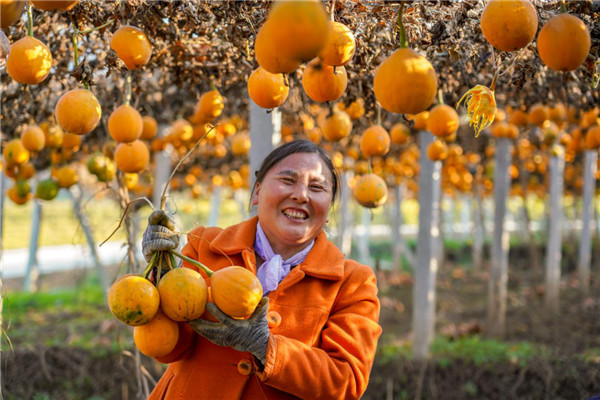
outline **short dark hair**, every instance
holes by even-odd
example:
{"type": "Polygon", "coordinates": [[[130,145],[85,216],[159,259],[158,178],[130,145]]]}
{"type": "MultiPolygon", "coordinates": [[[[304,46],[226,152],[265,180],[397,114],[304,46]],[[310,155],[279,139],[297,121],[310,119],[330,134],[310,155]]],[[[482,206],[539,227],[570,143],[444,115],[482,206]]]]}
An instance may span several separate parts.
{"type": "Polygon", "coordinates": [[[327,152],[322,148],[310,141],[303,139],[299,139],[288,142],[272,150],[265,158],[261,164],[260,168],[255,173],[255,181],[252,188],[251,194],[251,198],[253,197],[257,184],[262,182],[268,171],[279,162],[292,154],[301,153],[315,153],[319,155],[331,173],[332,177],[332,205],[336,200],[340,185],[339,181],[338,174],[327,152]]]}

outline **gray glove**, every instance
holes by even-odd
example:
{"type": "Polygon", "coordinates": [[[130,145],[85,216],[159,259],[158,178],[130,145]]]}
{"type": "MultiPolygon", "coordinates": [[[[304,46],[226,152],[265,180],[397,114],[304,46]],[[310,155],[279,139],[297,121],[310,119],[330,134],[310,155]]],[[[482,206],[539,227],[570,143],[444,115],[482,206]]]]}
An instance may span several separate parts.
{"type": "Polygon", "coordinates": [[[247,319],[234,319],[225,314],[214,303],[207,303],[207,308],[209,312],[219,320],[219,322],[213,322],[201,319],[190,321],[188,323],[196,332],[219,346],[226,346],[242,352],[250,352],[261,364],[261,368],[265,364],[268,340],[270,334],[266,317],[269,304],[269,297],[263,297],[257,307],[254,313],[247,319]]]}
{"type": "Polygon", "coordinates": [[[153,253],[159,251],[164,251],[177,249],[179,245],[179,233],[175,225],[173,220],[169,218],[165,212],[161,210],[156,210],[151,213],[148,219],[148,225],[143,235],[142,244],[142,252],[147,262],[150,262],[153,253]]]}

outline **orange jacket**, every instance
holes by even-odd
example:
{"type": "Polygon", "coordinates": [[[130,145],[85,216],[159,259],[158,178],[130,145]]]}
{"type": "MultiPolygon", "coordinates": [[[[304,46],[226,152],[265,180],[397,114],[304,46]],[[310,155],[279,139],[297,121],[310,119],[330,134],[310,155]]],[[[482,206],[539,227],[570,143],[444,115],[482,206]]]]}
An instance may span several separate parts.
{"type": "MultiPolygon", "coordinates": [[[[276,310],[282,316],[280,326],[271,328],[265,366],[262,372],[257,371],[251,354],[215,345],[194,332],[186,323],[180,323],[180,340],[172,353],[156,360],[170,364],[150,396],[151,400],[240,399],[359,399],[366,389],[381,329],[378,324],[379,308],[375,275],[370,267],[346,259],[322,231],[304,262],[293,268],[275,290],[267,295],[270,299],[269,311],[276,310]],[[251,365],[251,373],[237,367],[251,365]]],[[[198,227],[190,233],[183,254],[199,261],[215,270],[234,265],[244,266],[256,274],[255,257],[253,249],[258,218],[255,217],[226,229],[198,227]]],[[[184,267],[195,268],[189,264],[184,262],[184,267]]]]}

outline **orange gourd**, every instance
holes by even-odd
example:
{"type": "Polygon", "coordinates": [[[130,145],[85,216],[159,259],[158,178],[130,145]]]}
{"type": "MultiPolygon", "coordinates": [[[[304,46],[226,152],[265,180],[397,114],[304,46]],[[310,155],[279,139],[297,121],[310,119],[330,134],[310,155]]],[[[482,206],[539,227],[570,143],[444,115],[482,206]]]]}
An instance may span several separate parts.
{"type": "Polygon", "coordinates": [[[353,121],[358,119],[364,115],[365,111],[364,105],[364,101],[362,98],[358,98],[350,103],[347,107],[342,103],[337,104],[340,111],[345,111],[350,117],[353,121]]]}
{"type": "Polygon", "coordinates": [[[221,115],[224,105],[223,98],[217,89],[204,93],[200,98],[195,109],[194,114],[190,120],[194,123],[211,122],[221,115]]]}
{"type": "Polygon", "coordinates": [[[405,124],[401,123],[395,123],[390,130],[390,136],[391,142],[400,145],[406,144],[410,139],[410,130],[405,124]]]}
{"type": "Polygon", "coordinates": [[[137,275],[129,274],[121,277],[112,284],[108,292],[108,305],[110,310],[115,317],[124,323],[133,326],[144,325],[154,318],[159,308],[160,298],[158,290],[149,280],[137,275]]]}
{"type": "Polygon", "coordinates": [[[545,121],[550,119],[550,110],[548,106],[541,104],[535,104],[529,109],[528,116],[528,121],[529,123],[537,126],[541,126],[545,121]]]}
{"type": "Polygon", "coordinates": [[[589,128],[585,136],[585,148],[589,150],[593,150],[598,148],[599,146],[600,148],[600,126],[596,125],[590,128],[589,128]]]}
{"type": "Polygon", "coordinates": [[[62,95],[55,106],[55,115],[57,122],[62,129],[67,132],[78,135],[83,135],[92,131],[99,123],[101,116],[101,108],[96,98],[92,92],[86,89],[73,89],[62,95]]]}
{"type": "Polygon", "coordinates": [[[202,275],[193,269],[187,268],[175,268],[166,273],[160,280],[157,287],[160,294],[161,301],[160,306],[163,313],[171,319],[175,321],[189,321],[199,318],[204,312],[207,301],[207,285],[202,275]]]}
{"type": "Polygon", "coordinates": [[[413,129],[419,131],[428,129],[427,128],[427,123],[430,113],[429,111],[424,111],[413,115],[407,115],[407,119],[413,122],[413,129]]]}
{"type": "Polygon", "coordinates": [[[426,127],[435,137],[447,137],[453,134],[458,130],[460,122],[458,114],[454,108],[444,104],[440,104],[430,110],[426,127]]]}
{"type": "Polygon", "coordinates": [[[290,73],[296,70],[300,66],[300,61],[283,56],[277,49],[276,46],[274,29],[267,20],[259,30],[255,39],[255,56],[258,63],[262,68],[271,73],[276,74],[281,74],[290,73]]]}
{"type": "Polygon", "coordinates": [[[133,336],[135,344],[142,354],[151,357],[159,357],[164,356],[171,352],[175,347],[179,339],[179,327],[177,323],[166,316],[159,310],[152,320],[141,326],[135,326],[133,336]]]}
{"type": "Polygon", "coordinates": [[[342,66],[347,64],[352,58],[355,52],[356,44],[355,37],[348,27],[341,23],[334,21],[329,21],[329,36],[327,41],[319,53],[318,56],[324,64],[332,66],[342,66]]]}
{"type": "Polygon", "coordinates": [[[35,174],[36,171],[34,166],[32,163],[28,162],[17,167],[18,170],[17,179],[26,180],[32,178],[35,174]]]}
{"type": "Polygon", "coordinates": [[[171,127],[171,131],[169,136],[174,140],[178,140],[184,142],[191,140],[194,136],[194,130],[191,124],[187,120],[183,119],[178,119],[172,123],[171,127]]]}
{"type": "Polygon", "coordinates": [[[319,102],[336,101],[344,92],[347,85],[347,74],[344,67],[334,67],[324,64],[319,58],[315,58],[306,67],[302,75],[302,85],[307,95],[313,100],[319,102]]]}
{"type": "Polygon", "coordinates": [[[61,146],[63,141],[64,133],[60,126],[56,125],[50,126],[48,122],[44,122],[39,125],[44,133],[45,137],[45,147],[50,148],[56,148],[61,146]]]}
{"type": "Polygon", "coordinates": [[[536,10],[533,4],[528,0],[491,0],[486,6],[482,12],[480,24],[483,35],[489,43],[499,50],[508,52],[518,50],[528,45],[533,39],[537,31],[538,23],[538,18],[536,10]]]}
{"type": "Polygon", "coordinates": [[[278,107],[286,101],[289,91],[289,86],[285,81],[283,74],[274,74],[261,67],[259,67],[253,71],[248,80],[247,84],[249,95],[254,102],[260,107],[268,109],[272,109],[278,107]]]}
{"type": "Polygon", "coordinates": [[[500,122],[495,124],[491,128],[491,133],[493,137],[498,138],[502,138],[517,139],[519,132],[518,127],[514,124],[507,122],[500,122]]]}
{"type": "Polygon", "coordinates": [[[259,280],[255,275],[245,268],[237,266],[230,266],[214,272],[210,278],[211,293],[215,304],[225,313],[233,318],[245,318],[251,316],[262,297],[263,290],[259,280]]]}
{"type": "Polygon", "coordinates": [[[373,173],[368,173],[361,176],[356,181],[353,193],[356,199],[363,207],[372,208],[378,207],[386,202],[388,191],[386,182],[379,176],[373,173]]]}
{"type": "Polygon", "coordinates": [[[12,43],[6,64],[6,71],[11,78],[20,83],[34,85],[38,84],[44,80],[48,75],[52,66],[52,56],[48,47],[41,41],[31,36],[26,36],[12,43]]]}
{"type": "Polygon", "coordinates": [[[137,27],[125,25],[120,27],[113,35],[110,46],[117,54],[119,58],[123,61],[129,70],[135,70],[147,64],[150,59],[152,51],[152,47],[145,33],[137,27]]]}
{"type": "Polygon", "coordinates": [[[581,19],[573,15],[564,13],[556,16],[547,21],[541,29],[537,39],[537,47],[539,55],[545,65],[551,69],[557,71],[571,71],[577,69],[586,59],[590,50],[591,44],[590,34],[586,26],[581,19]]]}
{"type": "Polygon", "coordinates": [[[305,62],[314,59],[327,42],[329,35],[329,20],[321,1],[317,0],[302,1],[298,0],[274,2],[268,15],[266,23],[273,35],[272,39],[275,51],[285,59],[305,62]]]}
{"type": "Polygon", "coordinates": [[[22,0],[0,0],[0,26],[2,29],[6,29],[18,21],[22,14],[26,5],[26,1],[22,0]]]}
{"type": "Polygon", "coordinates": [[[431,161],[441,161],[447,158],[448,154],[448,148],[445,142],[441,140],[434,140],[428,145],[427,150],[427,155],[431,161]]]}
{"type": "Polygon", "coordinates": [[[117,168],[122,171],[128,173],[138,173],[148,168],[150,160],[150,151],[147,145],[142,140],[136,140],[129,143],[120,143],[115,150],[114,158],[117,168]]]}
{"type": "Polygon", "coordinates": [[[63,136],[63,140],[61,144],[61,147],[66,150],[70,150],[75,151],[79,149],[82,142],[82,138],[81,136],[70,133],[65,133],[63,136]]]}
{"type": "Polygon", "coordinates": [[[251,147],[251,143],[249,135],[244,133],[235,134],[232,138],[231,143],[231,150],[234,155],[238,156],[247,155],[251,147]]]}
{"type": "Polygon", "coordinates": [[[431,63],[424,57],[409,48],[402,48],[397,50],[378,67],[375,73],[373,86],[376,99],[384,109],[390,112],[401,114],[415,114],[425,110],[432,104],[437,92],[437,75],[431,63]]]}
{"type": "Polygon", "coordinates": [[[380,125],[375,125],[366,129],[361,136],[360,143],[360,150],[365,157],[376,156],[383,156],[389,152],[391,141],[390,136],[386,130],[380,125]]]}
{"type": "Polygon", "coordinates": [[[24,146],[28,151],[33,152],[39,152],[44,148],[45,144],[45,137],[44,133],[41,128],[35,125],[30,125],[22,132],[21,136],[21,140],[24,146]]]}
{"type": "Polygon", "coordinates": [[[528,123],[528,113],[520,109],[515,109],[515,110],[511,112],[509,118],[509,122],[517,126],[526,126],[528,123]]]}
{"type": "Polygon", "coordinates": [[[25,164],[25,163],[29,161],[30,155],[29,151],[25,147],[21,139],[12,139],[4,146],[3,153],[4,160],[7,165],[7,167],[25,164]]]}
{"type": "Polygon", "coordinates": [[[59,188],[68,188],[77,183],[79,179],[77,173],[73,167],[69,166],[63,166],[56,171],[55,175],[59,188]]]}
{"type": "Polygon", "coordinates": [[[132,142],[140,138],[143,130],[143,119],[139,112],[134,108],[128,104],[123,104],[114,110],[109,117],[108,122],[108,131],[110,135],[116,142],[123,143],[127,143],[132,142]]]}
{"type": "Polygon", "coordinates": [[[549,109],[550,114],[549,116],[552,121],[558,124],[561,124],[567,121],[568,117],[567,113],[567,109],[562,103],[558,103],[549,109]]]}
{"type": "Polygon", "coordinates": [[[329,141],[338,141],[350,135],[352,128],[352,123],[348,114],[342,111],[337,111],[326,117],[323,122],[321,128],[322,133],[324,138],[329,141]]]}
{"type": "Polygon", "coordinates": [[[153,117],[149,116],[142,116],[143,126],[142,133],[139,139],[148,140],[152,139],[156,136],[158,129],[157,121],[153,117]]]}
{"type": "Polygon", "coordinates": [[[8,196],[14,203],[18,205],[22,205],[26,203],[31,199],[33,195],[30,193],[20,194],[18,191],[16,186],[12,186],[6,192],[8,196]]]}
{"type": "Polygon", "coordinates": [[[135,190],[138,186],[139,179],[139,175],[136,173],[124,173],[123,176],[123,181],[128,190],[132,191],[135,190]]]}

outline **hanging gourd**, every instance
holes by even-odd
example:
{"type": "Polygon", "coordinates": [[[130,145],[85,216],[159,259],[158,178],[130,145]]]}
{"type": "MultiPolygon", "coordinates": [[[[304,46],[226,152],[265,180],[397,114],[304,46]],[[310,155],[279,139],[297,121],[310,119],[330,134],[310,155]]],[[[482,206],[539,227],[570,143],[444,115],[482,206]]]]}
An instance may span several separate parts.
{"type": "Polygon", "coordinates": [[[377,100],[383,108],[390,112],[401,114],[415,114],[425,110],[432,104],[437,92],[437,75],[432,65],[427,59],[408,47],[406,35],[402,22],[402,12],[404,5],[402,1],[398,15],[397,24],[400,34],[400,48],[387,58],[377,69],[374,76],[374,92],[377,100]]]}
{"type": "Polygon", "coordinates": [[[538,23],[538,18],[536,10],[529,0],[491,0],[484,9],[481,16],[480,24],[483,35],[488,42],[498,50],[509,52],[518,50],[528,45],[534,38],[537,31],[538,23]]]}
{"type": "Polygon", "coordinates": [[[33,21],[31,9],[31,4],[27,4],[27,11],[28,20],[27,31],[27,35],[13,43],[10,47],[10,52],[6,61],[6,71],[11,78],[20,83],[31,85],[36,85],[44,81],[49,74],[52,66],[52,55],[47,45],[33,36],[33,21]]]}
{"type": "Polygon", "coordinates": [[[590,50],[591,44],[590,34],[586,26],[581,19],[573,15],[567,13],[563,13],[555,16],[546,22],[540,31],[537,40],[537,47],[539,55],[545,65],[551,69],[557,71],[571,71],[577,69],[586,59],[590,50]]]}

